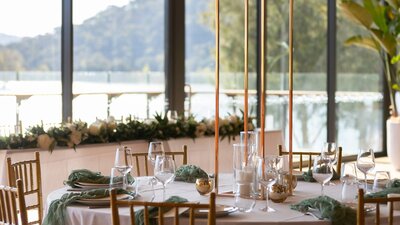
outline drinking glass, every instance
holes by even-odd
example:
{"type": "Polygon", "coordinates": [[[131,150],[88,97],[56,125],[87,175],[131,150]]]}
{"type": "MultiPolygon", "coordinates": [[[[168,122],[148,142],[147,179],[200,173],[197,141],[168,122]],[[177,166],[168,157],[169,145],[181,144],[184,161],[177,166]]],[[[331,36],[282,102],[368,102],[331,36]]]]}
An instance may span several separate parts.
{"type": "Polygon", "coordinates": [[[272,212],[277,211],[269,206],[269,192],[271,187],[276,181],[278,177],[278,167],[277,169],[278,161],[277,163],[278,159],[276,156],[266,156],[262,161],[262,169],[261,173],[258,173],[258,180],[261,185],[266,188],[266,206],[262,208],[260,208],[261,211],[268,212],[272,212]]]}
{"type": "Polygon", "coordinates": [[[123,183],[122,188],[126,190],[128,182],[127,178],[127,174],[131,171],[132,167],[132,160],[131,153],[131,149],[125,146],[119,146],[118,148],[117,146],[114,164],[114,168],[116,168],[123,176],[123,183]]]}
{"type": "Polygon", "coordinates": [[[374,178],[373,187],[373,192],[377,192],[383,190],[389,182],[390,180],[390,172],[388,171],[376,171],[374,178]]]}
{"type": "Polygon", "coordinates": [[[112,167],[111,170],[110,177],[110,181],[109,185],[110,189],[121,187],[122,182],[120,182],[124,179],[120,179],[123,177],[121,177],[121,173],[117,170],[117,168],[112,167]]]}
{"type": "Polygon", "coordinates": [[[251,150],[251,153],[257,155],[257,153],[259,145],[259,136],[257,131],[247,131],[247,134],[245,131],[241,131],[240,134],[240,144],[245,145],[246,137],[247,135],[247,145],[250,146],[251,150]]]}
{"type": "Polygon", "coordinates": [[[164,149],[163,144],[162,142],[151,142],[149,143],[148,152],[148,158],[152,164],[153,165],[155,165],[156,156],[159,155],[164,155],[165,153],[164,149]]]}
{"type": "Polygon", "coordinates": [[[339,151],[337,150],[336,145],[334,142],[326,142],[323,147],[321,153],[321,155],[326,157],[330,158],[333,165],[337,163],[338,159],[338,153],[339,151]]]}
{"type": "Polygon", "coordinates": [[[354,162],[349,162],[347,163],[343,163],[342,166],[342,172],[340,180],[341,180],[342,184],[342,189],[341,198],[343,203],[354,204],[356,203],[356,197],[358,192],[358,188],[359,184],[357,178],[356,166],[354,162]]]}
{"type": "Polygon", "coordinates": [[[357,167],[364,175],[364,184],[365,192],[368,192],[367,177],[367,173],[372,169],[375,167],[375,160],[374,153],[372,149],[360,149],[360,150],[357,157],[357,167]]]}
{"type": "Polygon", "coordinates": [[[331,159],[323,156],[322,155],[320,156],[316,156],[314,159],[313,167],[312,171],[313,177],[317,182],[321,184],[321,195],[324,196],[324,185],[330,181],[333,176],[333,169],[331,159]]]}
{"type": "Polygon", "coordinates": [[[163,187],[163,200],[165,200],[165,196],[166,184],[171,182],[174,180],[175,176],[175,169],[176,171],[175,163],[172,157],[172,156],[161,155],[157,155],[155,162],[154,173],[156,179],[162,183],[163,187]]]}

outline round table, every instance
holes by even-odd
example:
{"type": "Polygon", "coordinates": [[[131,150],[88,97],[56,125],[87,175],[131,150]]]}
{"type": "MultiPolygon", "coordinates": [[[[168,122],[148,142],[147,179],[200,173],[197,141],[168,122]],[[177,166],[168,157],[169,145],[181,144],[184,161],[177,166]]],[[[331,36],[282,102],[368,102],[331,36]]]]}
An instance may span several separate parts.
{"type": "MultiPolygon", "coordinates": [[[[236,212],[224,217],[217,218],[217,224],[235,225],[236,224],[263,224],[267,225],[280,224],[285,224],[308,225],[312,224],[325,225],[329,225],[332,223],[327,220],[318,220],[308,215],[290,209],[290,205],[297,203],[304,199],[316,197],[320,194],[320,184],[316,183],[298,182],[294,195],[289,197],[284,203],[273,203],[271,200],[269,205],[277,211],[268,213],[258,210],[265,205],[265,201],[257,201],[256,205],[252,212],[246,213],[236,212]]],[[[87,206],[77,204],[67,207],[68,220],[65,225],[87,225],[92,224],[111,225],[111,212],[110,208],[98,208],[94,209],[87,206]]],[[[193,183],[174,182],[167,185],[166,195],[169,196],[175,195],[186,198],[190,201],[208,203],[208,197],[199,195],[193,183]]],[[[341,190],[341,184],[336,182],[332,185],[325,186],[324,193],[333,198],[340,200],[341,190]]],[[[220,191],[227,191],[232,189],[231,181],[233,179],[231,174],[221,174],[219,187],[220,191]]],[[[67,192],[68,186],[54,191],[48,195],[47,202],[47,206],[54,200],[59,198],[67,192]]],[[[129,215],[128,208],[119,208],[121,224],[128,224],[129,215]]],[[[152,198],[152,193],[149,187],[145,187],[140,193],[140,200],[148,200],[152,198]]],[[[234,205],[234,199],[231,197],[217,197],[217,204],[234,205]]],[[[156,197],[154,201],[160,201],[162,198],[162,192],[161,185],[156,185],[156,197]]],[[[186,224],[187,220],[184,217],[181,224],[186,224]]],[[[205,225],[207,220],[201,220],[197,219],[196,222],[203,221],[205,225]]],[[[382,210],[385,214],[386,207],[382,206],[382,210]]],[[[400,217],[398,210],[394,215],[400,217]]]]}

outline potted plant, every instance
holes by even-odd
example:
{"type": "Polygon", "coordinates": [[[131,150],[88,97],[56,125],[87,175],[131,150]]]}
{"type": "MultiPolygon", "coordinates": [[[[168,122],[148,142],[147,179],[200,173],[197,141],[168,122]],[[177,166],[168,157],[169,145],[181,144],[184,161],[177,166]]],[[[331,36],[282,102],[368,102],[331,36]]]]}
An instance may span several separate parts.
{"type": "Polygon", "coordinates": [[[400,61],[400,52],[398,49],[398,39],[400,36],[400,0],[364,0],[360,1],[350,0],[342,0],[339,6],[346,17],[367,30],[367,35],[355,35],[346,40],[345,44],[359,46],[372,50],[378,54],[384,67],[384,73],[386,82],[388,86],[390,97],[390,116],[387,121],[387,152],[392,164],[396,169],[400,169],[400,121],[398,105],[400,98],[400,73],[398,65],[400,61]]]}

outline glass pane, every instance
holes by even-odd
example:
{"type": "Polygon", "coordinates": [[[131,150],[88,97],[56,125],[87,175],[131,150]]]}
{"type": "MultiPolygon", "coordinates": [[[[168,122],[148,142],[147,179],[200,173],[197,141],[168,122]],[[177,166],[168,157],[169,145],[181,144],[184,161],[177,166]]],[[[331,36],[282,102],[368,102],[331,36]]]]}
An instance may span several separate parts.
{"type": "Polygon", "coordinates": [[[24,132],[25,128],[30,126],[37,125],[43,122],[46,127],[61,122],[62,115],[61,110],[61,65],[60,61],[61,57],[60,53],[61,45],[60,31],[61,23],[61,1],[38,0],[34,1],[26,0],[15,0],[13,1],[2,1],[0,4],[0,103],[1,107],[0,116],[0,135],[6,135],[17,132],[24,132]]]}
{"type": "Polygon", "coordinates": [[[73,7],[74,29],[74,75],[73,92],[74,96],[73,107],[73,119],[81,119],[88,123],[93,122],[96,118],[104,119],[111,115],[117,118],[132,116],[142,118],[152,117],[156,112],[161,113],[164,109],[164,0],[138,0],[134,1],[124,0],[109,0],[105,1],[92,0],[74,1],[73,7]]]}
{"type": "MultiPolygon", "coordinates": [[[[293,151],[304,150],[319,151],[326,140],[327,107],[326,84],[326,56],[327,44],[326,40],[327,30],[327,8],[326,1],[316,0],[296,0],[294,4],[294,59],[293,64],[294,68],[293,81],[294,94],[293,103],[293,151]]],[[[286,143],[288,143],[288,81],[289,77],[288,73],[289,69],[288,63],[288,27],[289,9],[288,1],[280,0],[268,1],[268,16],[267,20],[268,24],[267,50],[268,57],[267,74],[268,72],[267,85],[268,92],[267,101],[267,127],[270,129],[280,129],[284,131],[285,135],[286,143]]]]}
{"type": "MultiPolygon", "coordinates": [[[[215,20],[215,4],[213,0],[186,0],[185,5],[186,9],[185,14],[185,29],[186,59],[185,59],[187,92],[186,107],[187,112],[193,113],[197,118],[212,117],[215,113],[215,20]]],[[[223,117],[231,114],[242,115],[241,111],[244,107],[244,71],[244,1],[220,0],[220,52],[220,116],[223,117]]],[[[249,0],[249,7],[249,115],[256,116],[256,23],[256,0],[249,0]]]]}
{"type": "Polygon", "coordinates": [[[338,73],[337,82],[336,102],[337,112],[337,125],[338,129],[337,134],[337,140],[343,147],[344,155],[357,154],[360,148],[371,148],[375,151],[382,151],[383,126],[382,122],[383,112],[382,77],[379,56],[373,52],[359,47],[349,46],[344,46],[344,41],[351,36],[358,34],[365,34],[363,29],[351,22],[343,16],[338,7],[337,34],[337,69],[338,73]]]}

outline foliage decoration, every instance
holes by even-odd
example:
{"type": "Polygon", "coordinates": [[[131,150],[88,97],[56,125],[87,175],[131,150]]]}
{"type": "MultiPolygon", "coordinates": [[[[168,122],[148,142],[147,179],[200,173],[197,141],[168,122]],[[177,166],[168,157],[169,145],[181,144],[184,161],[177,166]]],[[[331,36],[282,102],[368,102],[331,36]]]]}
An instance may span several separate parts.
{"type": "MultiPolygon", "coordinates": [[[[193,115],[186,118],[181,116],[174,120],[170,120],[166,115],[156,114],[153,119],[140,120],[134,119],[130,116],[123,121],[117,122],[114,117],[110,117],[105,120],[98,119],[93,123],[88,126],[86,122],[78,121],[62,123],[58,126],[53,126],[46,130],[40,125],[30,127],[26,130],[25,134],[11,135],[7,137],[0,137],[0,149],[21,149],[37,147],[51,151],[57,147],[67,147],[75,149],[78,145],[83,144],[118,142],[133,140],[165,140],[173,138],[179,138],[188,137],[193,139],[204,136],[214,136],[214,129],[215,121],[212,119],[204,119],[197,121],[193,115]]],[[[220,118],[219,133],[221,139],[227,138],[230,140],[244,129],[243,116],[239,117],[235,115],[229,115],[224,118],[220,118]]],[[[251,130],[255,129],[253,123],[249,122],[248,128],[251,130]]],[[[248,120],[252,121],[252,117],[248,120]]]]}

